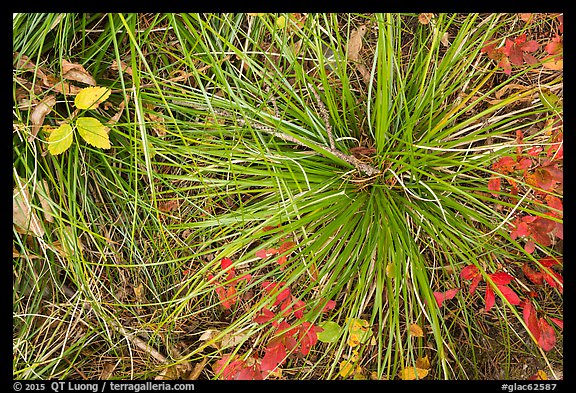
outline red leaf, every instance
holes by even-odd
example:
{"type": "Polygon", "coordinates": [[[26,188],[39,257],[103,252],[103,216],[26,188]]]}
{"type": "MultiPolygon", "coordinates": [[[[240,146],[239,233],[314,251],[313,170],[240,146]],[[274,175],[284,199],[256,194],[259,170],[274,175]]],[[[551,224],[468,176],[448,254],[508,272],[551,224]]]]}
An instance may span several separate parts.
{"type": "Polygon", "coordinates": [[[227,354],[222,356],[222,358],[216,361],[213,367],[214,372],[217,374],[221,374],[221,378],[225,380],[235,380],[241,372],[245,365],[244,361],[239,359],[235,359],[231,361],[227,364],[229,358],[234,355],[227,354]]]}
{"type": "Polygon", "coordinates": [[[513,276],[505,272],[498,272],[489,275],[493,282],[497,285],[505,285],[509,283],[513,280],[513,276]]]}
{"type": "Polygon", "coordinates": [[[555,318],[550,317],[550,320],[554,323],[561,329],[563,330],[563,320],[562,320],[555,318]]]}
{"type": "Polygon", "coordinates": [[[523,64],[523,60],[522,51],[518,45],[514,43],[514,44],[511,45],[509,51],[508,49],[510,62],[515,65],[521,65],[523,64]]]}
{"type": "Polygon", "coordinates": [[[540,318],[538,322],[538,326],[540,330],[540,335],[538,339],[538,343],[541,348],[546,351],[550,351],[554,346],[556,342],[555,332],[552,326],[549,325],[544,318],[540,318]]]}
{"type": "Polygon", "coordinates": [[[562,259],[564,258],[555,258],[550,256],[538,260],[539,263],[546,267],[551,267],[558,264],[558,265],[562,265],[562,259]]]}
{"type": "Polygon", "coordinates": [[[499,66],[503,68],[505,74],[507,75],[511,75],[511,66],[510,61],[508,57],[504,57],[499,61],[498,66],[499,66]]]}
{"type": "Polygon", "coordinates": [[[299,327],[299,337],[301,344],[300,351],[303,355],[307,355],[313,345],[315,345],[318,340],[317,332],[321,332],[323,329],[308,322],[303,322],[299,327]]]}
{"type": "Polygon", "coordinates": [[[535,250],[535,243],[532,241],[527,241],[524,247],[524,249],[528,254],[532,254],[535,250]]]}
{"type": "Polygon", "coordinates": [[[460,275],[462,279],[470,280],[479,275],[479,271],[477,266],[475,265],[469,265],[465,267],[462,270],[460,275]]]}
{"type": "Polygon", "coordinates": [[[331,310],[335,308],[336,304],[337,303],[333,300],[329,300],[324,307],[322,311],[322,312],[326,312],[331,310]]]}
{"type": "Polygon", "coordinates": [[[255,254],[257,257],[263,259],[267,257],[268,255],[266,251],[266,249],[260,249],[256,251],[255,254]]]}
{"type": "Polygon", "coordinates": [[[535,309],[532,303],[527,302],[524,306],[523,311],[523,318],[529,330],[538,342],[540,335],[540,329],[537,318],[535,309]]]}
{"type": "Polygon", "coordinates": [[[268,345],[265,350],[266,352],[261,362],[261,370],[268,371],[273,371],[277,367],[283,363],[286,357],[286,349],[283,343],[279,340],[272,340],[268,345]]]}
{"type": "Polygon", "coordinates": [[[260,324],[263,324],[271,320],[275,317],[275,314],[267,308],[263,308],[260,314],[254,317],[254,321],[260,324]]]}
{"type": "Polygon", "coordinates": [[[519,170],[525,170],[529,169],[532,164],[532,160],[528,158],[522,158],[516,165],[516,169],[519,170]]]}
{"type": "Polygon", "coordinates": [[[543,284],[543,276],[542,272],[535,271],[535,270],[530,267],[525,263],[522,268],[522,270],[528,279],[533,283],[537,285],[539,285],[543,284]]]}
{"type": "Polygon", "coordinates": [[[280,270],[284,270],[285,268],[284,264],[287,262],[287,256],[285,255],[283,255],[278,258],[277,262],[280,266],[280,270]]]}
{"type": "Polygon", "coordinates": [[[520,45],[521,50],[524,52],[533,52],[539,49],[539,45],[535,40],[531,40],[529,41],[524,43],[520,45]]]}
{"type": "Polygon", "coordinates": [[[221,269],[224,270],[231,266],[232,264],[232,260],[229,258],[222,258],[221,263],[221,269]]]}
{"type": "Polygon", "coordinates": [[[498,285],[498,288],[501,292],[503,296],[507,299],[509,303],[513,305],[517,305],[520,304],[520,300],[517,294],[510,288],[504,285],[498,285]]]}
{"type": "Polygon", "coordinates": [[[496,177],[492,177],[488,182],[488,190],[493,191],[495,191],[490,193],[496,197],[498,194],[496,192],[499,192],[501,188],[501,182],[500,178],[496,177]]]}
{"type": "Polygon", "coordinates": [[[487,312],[492,308],[495,303],[495,296],[494,292],[490,286],[488,285],[486,289],[485,298],[485,311],[487,312]]]}
{"type": "Polygon", "coordinates": [[[439,307],[442,307],[443,301],[452,299],[457,294],[460,289],[461,288],[454,288],[456,289],[451,289],[444,292],[433,292],[433,294],[439,307]]]}
{"type": "Polygon", "coordinates": [[[543,148],[539,146],[534,146],[530,148],[527,153],[530,156],[537,157],[543,150],[543,148]]]}
{"type": "Polygon", "coordinates": [[[305,310],[306,304],[301,300],[297,300],[293,306],[294,316],[299,319],[303,318],[303,317],[305,310]]]}
{"type": "Polygon", "coordinates": [[[562,53],[563,49],[562,38],[558,35],[555,36],[545,47],[545,51],[551,55],[554,55],[562,53]]]}
{"type": "Polygon", "coordinates": [[[236,292],[236,288],[233,286],[229,286],[225,293],[223,291],[219,292],[217,291],[219,297],[222,305],[224,308],[229,309],[236,303],[237,299],[236,292]]]}
{"type": "Polygon", "coordinates": [[[278,252],[281,254],[289,250],[290,250],[296,246],[296,243],[289,241],[288,242],[284,242],[284,243],[280,245],[278,252]]]}
{"type": "Polygon", "coordinates": [[[526,63],[531,65],[536,64],[540,61],[535,57],[534,56],[527,53],[523,53],[523,58],[526,63]]]}
{"type": "Polygon", "coordinates": [[[563,206],[562,202],[559,198],[552,195],[546,195],[545,199],[548,206],[561,212],[563,211],[563,206]]]}
{"type": "Polygon", "coordinates": [[[493,162],[492,168],[493,170],[502,174],[505,174],[513,172],[515,170],[516,162],[512,157],[508,156],[504,156],[494,163],[493,162]]]}

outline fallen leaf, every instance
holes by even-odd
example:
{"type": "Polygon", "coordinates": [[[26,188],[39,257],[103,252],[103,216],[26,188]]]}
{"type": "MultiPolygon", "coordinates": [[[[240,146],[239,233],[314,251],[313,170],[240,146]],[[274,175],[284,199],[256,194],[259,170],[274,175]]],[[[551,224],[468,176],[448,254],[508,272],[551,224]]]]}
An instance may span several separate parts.
{"type": "Polygon", "coordinates": [[[72,80],[90,85],[91,86],[95,86],[96,82],[94,78],[88,73],[82,65],[73,63],[72,63],[64,59],[62,61],[62,77],[68,80],[72,80]]]}
{"type": "Polygon", "coordinates": [[[93,146],[105,149],[111,148],[107,128],[98,120],[94,118],[90,117],[79,117],[76,122],[76,126],[81,137],[89,144],[93,146]]]}
{"type": "Polygon", "coordinates": [[[428,375],[428,369],[423,369],[415,367],[407,367],[400,371],[400,378],[403,380],[415,380],[422,379],[428,375]]]}
{"type": "Polygon", "coordinates": [[[354,62],[359,62],[359,54],[362,47],[362,40],[367,30],[367,28],[364,24],[357,29],[353,30],[350,36],[347,47],[347,55],[348,59],[354,62]]]}
{"type": "Polygon", "coordinates": [[[121,61],[120,63],[120,67],[118,67],[118,64],[116,60],[113,60],[111,65],[110,67],[111,69],[116,71],[120,69],[121,68],[124,73],[125,71],[128,75],[132,76],[132,71],[131,67],[127,66],[124,62],[121,61]]]}
{"type": "Polygon", "coordinates": [[[354,371],[354,364],[347,360],[343,360],[340,364],[340,369],[339,373],[341,377],[346,378],[351,375],[354,371]]]}
{"type": "Polygon", "coordinates": [[[46,115],[52,111],[52,107],[56,104],[56,97],[53,95],[51,95],[46,97],[40,102],[36,105],[30,116],[30,121],[32,125],[31,135],[28,139],[28,141],[32,142],[39,130],[43,124],[46,115]]]}
{"type": "Polygon", "coordinates": [[[528,378],[528,380],[548,380],[547,374],[542,370],[538,370],[534,375],[528,378]]]}
{"type": "Polygon", "coordinates": [[[15,225],[18,231],[25,234],[31,234],[37,237],[42,237],[45,233],[36,214],[31,205],[31,196],[24,181],[16,175],[16,185],[13,191],[13,225],[15,225]]]}
{"type": "Polygon", "coordinates": [[[441,38],[441,42],[445,47],[449,47],[450,45],[449,38],[449,34],[448,32],[444,32],[441,38]]]}
{"type": "Polygon", "coordinates": [[[201,362],[197,363],[196,364],[192,370],[184,379],[187,380],[197,380],[200,376],[201,373],[204,369],[208,359],[206,356],[205,358],[203,358],[201,362]]]}
{"type": "Polygon", "coordinates": [[[542,65],[546,68],[552,70],[563,70],[563,59],[564,58],[553,55],[549,55],[551,56],[546,56],[542,61],[542,65]]]}
{"type": "Polygon", "coordinates": [[[526,23],[527,24],[531,23],[533,19],[533,14],[531,13],[519,13],[518,15],[520,19],[526,23]]]}
{"type": "Polygon", "coordinates": [[[430,362],[427,355],[423,357],[417,358],[415,364],[417,368],[422,369],[429,370],[430,368],[430,362]]]}
{"type": "Polygon", "coordinates": [[[538,344],[542,349],[546,351],[550,351],[555,345],[556,341],[555,332],[552,326],[549,325],[543,317],[538,320],[538,325],[540,332],[538,339],[538,344]]]}
{"type": "Polygon", "coordinates": [[[418,21],[422,24],[425,25],[429,24],[432,19],[433,19],[434,15],[433,13],[420,13],[418,17],[418,21]]]}
{"type": "Polygon", "coordinates": [[[413,324],[410,325],[409,330],[410,330],[410,334],[415,337],[423,337],[424,335],[424,333],[422,329],[419,325],[413,323],[413,324]]]}

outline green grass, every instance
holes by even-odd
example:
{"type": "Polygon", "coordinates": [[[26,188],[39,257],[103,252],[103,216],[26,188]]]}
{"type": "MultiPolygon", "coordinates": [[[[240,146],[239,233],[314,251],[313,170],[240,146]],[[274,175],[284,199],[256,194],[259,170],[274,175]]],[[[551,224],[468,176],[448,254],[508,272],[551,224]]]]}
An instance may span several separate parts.
{"type": "MultiPolygon", "coordinates": [[[[539,100],[522,101],[532,87],[510,94],[494,105],[486,104],[496,92],[531,75],[529,67],[503,79],[479,49],[496,32],[513,35],[520,31],[514,15],[436,15],[435,28],[417,23],[416,15],[310,14],[300,28],[287,17],[288,28],[278,28],[275,16],[250,17],[245,14],[153,14],[35,15],[15,15],[13,50],[28,57],[37,65],[58,75],[62,58],[83,64],[101,85],[112,88],[111,109],[99,109],[98,117],[104,124],[125,101],[125,112],[109,133],[113,147],[107,151],[93,148],[77,138],[68,151],[55,157],[44,153],[43,131],[30,143],[30,109],[14,106],[14,174],[27,181],[31,190],[47,180],[53,223],[43,220],[45,236],[33,237],[14,232],[14,361],[14,378],[99,378],[105,365],[113,368],[114,379],[152,378],[175,363],[185,368],[208,359],[202,378],[216,377],[209,366],[224,353],[262,354],[270,334],[251,320],[271,299],[260,295],[263,281],[286,282],[294,295],[311,305],[333,298],[338,306],[327,315],[309,310],[304,319],[316,323],[332,319],[344,327],[350,318],[365,318],[374,332],[374,345],[360,345],[360,365],[380,378],[392,379],[425,354],[431,361],[431,379],[483,379],[482,362],[486,319],[507,341],[500,344],[509,358],[523,351],[543,365],[561,361],[561,350],[540,352],[523,328],[522,312],[500,300],[488,316],[477,312],[482,299],[469,294],[457,275],[464,265],[475,264],[489,274],[503,266],[511,272],[533,256],[523,253],[521,244],[509,240],[508,223],[510,210],[539,212],[528,197],[521,204],[505,203],[499,212],[487,188],[491,164],[504,155],[515,153],[514,131],[554,117],[539,100]],[[224,279],[218,264],[224,256],[233,259],[235,270],[252,274],[252,280],[241,288],[249,294],[229,311],[224,311],[207,277],[210,273],[224,279]],[[370,177],[330,151],[330,139],[314,89],[328,112],[336,149],[345,155],[360,144],[377,150],[369,165],[382,173],[370,177]],[[364,43],[366,65],[373,77],[368,84],[362,83],[353,63],[343,61],[350,32],[364,23],[370,27],[364,43]],[[286,237],[297,244],[283,271],[273,259],[259,260],[254,251],[276,245],[286,237]],[[463,286],[449,307],[436,308],[433,292],[463,286]],[[410,337],[407,327],[415,322],[428,332],[424,338],[410,337]],[[207,329],[217,329],[221,334],[211,341],[197,341],[207,329]],[[113,61],[131,66],[131,73],[109,71],[113,61]],[[330,48],[340,60],[326,67],[325,48],[330,48]],[[225,334],[238,338],[229,348],[221,348],[225,334]],[[451,32],[449,48],[440,43],[445,31],[451,32]],[[32,278],[37,280],[25,290],[15,286],[32,278]],[[165,355],[165,362],[150,354],[150,347],[165,355]],[[132,339],[136,335],[148,346],[146,351],[132,339]],[[170,201],[178,207],[166,212],[170,201]]],[[[352,352],[345,333],[333,344],[318,343],[307,358],[289,357],[283,372],[287,379],[338,379],[340,361],[352,352]]],[[[58,96],[58,108],[45,119],[52,125],[68,115],[70,97],[58,96]]],[[[543,129],[524,141],[537,144],[547,140],[543,129]]],[[[41,219],[44,211],[36,194],[32,207],[41,219]]],[[[17,69],[14,76],[30,79],[30,74],[17,69]]],[[[552,248],[540,247],[540,253],[554,255],[552,248]]],[[[561,79],[550,79],[546,85],[561,85],[561,79]]]]}

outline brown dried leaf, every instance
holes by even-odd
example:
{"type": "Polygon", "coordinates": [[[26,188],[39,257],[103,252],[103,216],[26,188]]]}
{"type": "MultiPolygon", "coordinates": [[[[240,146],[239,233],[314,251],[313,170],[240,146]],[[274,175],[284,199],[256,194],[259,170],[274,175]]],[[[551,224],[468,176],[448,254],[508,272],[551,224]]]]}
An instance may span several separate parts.
{"type": "Polygon", "coordinates": [[[347,47],[347,55],[348,59],[354,62],[359,62],[359,54],[362,47],[362,40],[367,30],[366,25],[362,25],[357,29],[353,30],[350,36],[347,47]]]}
{"type": "MultiPolygon", "coordinates": [[[[131,67],[127,66],[124,62],[120,62],[120,64],[122,71],[126,73],[132,77],[132,71],[131,67]]],[[[115,71],[119,70],[118,64],[116,60],[113,60],[113,61],[110,68],[115,71]]]]}
{"type": "Polygon", "coordinates": [[[441,41],[441,42],[445,47],[449,47],[450,45],[449,37],[449,33],[447,32],[443,33],[441,41]]]}
{"type": "Polygon", "coordinates": [[[419,22],[424,25],[428,24],[433,19],[434,15],[433,13],[420,13],[418,17],[419,22]]]}
{"type": "Polygon", "coordinates": [[[409,330],[410,330],[410,334],[415,337],[423,337],[424,335],[424,333],[422,329],[419,325],[413,323],[413,324],[410,325],[409,330]]]}
{"type": "Polygon", "coordinates": [[[39,103],[35,107],[30,116],[30,120],[32,127],[31,135],[28,140],[32,141],[35,137],[43,124],[45,116],[51,112],[53,107],[56,103],[56,97],[53,95],[51,95],[46,97],[39,103]]]}
{"type": "Polygon", "coordinates": [[[197,380],[205,367],[205,366],[207,362],[208,358],[204,357],[201,362],[197,363],[196,364],[193,369],[184,379],[187,380],[197,380]]]}
{"type": "Polygon", "coordinates": [[[96,82],[94,78],[86,71],[82,65],[70,62],[64,59],[62,62],[62,77],[65,79],[72,80],[90,85],[91,86],[96,86],[96,82]]]}
{"type": "Polygon", "coordinates": [[[426,370],[430,369],[430,362],[427,355],[426,356],[419,358],[417,358],[415,364],[417,368],[426,370]]]}
{"type": "Polygon", "coordinates": [[[42,237],[44,234],[44,230],[40,223],[40,221],[31,206],[31,197],[26,186],[24,181],[18,177],[16,179],[16,186],[13,191],[13,225],[15,225],[18,232],[26,234],[31,234],[37,237],[42,237]]]}

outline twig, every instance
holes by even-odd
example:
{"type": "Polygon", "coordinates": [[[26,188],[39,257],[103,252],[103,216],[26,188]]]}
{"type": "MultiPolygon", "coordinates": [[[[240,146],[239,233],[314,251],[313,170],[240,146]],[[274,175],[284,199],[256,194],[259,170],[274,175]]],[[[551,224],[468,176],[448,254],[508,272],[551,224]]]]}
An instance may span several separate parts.
{"type": "Polygon", "coordinates": [[[321,115],[324,121],[329,140],[331,150],[336,150],[334,139],[333,137],[331,125],[329,120],[328,113],[324,105],[314,87],[309,83],[308,85],[314,94],[318,104],[321,115]]]}
{"type": "MultiPolygon", "coordinates": [[[[254,129],[268,134],[288,142],[290,142],[309,149],[313,146],[318,149],[334,155],[340,159],[352,165],[358,170],[369,176],[377,175],[382,173],[382,171],[374,167],[359,160],[354,156],[345,154],[334,147],[327,147],[303,137],[299,138],[277,131],[269,127],[259,124],[246,121],[242,119],[236,119],[238,125],[242,127],[249,125],[254,129]]],[[[172,100],[172,102],[179,105],[205,110],[208,109],[207,107],[189,102],[172,100]]],[[[234,117],[232,113],[224,110],[213,108],[214,113],[226,117],[234,117]]],[[[329,138],[332,135],[330,129],[329,138]]]]}

